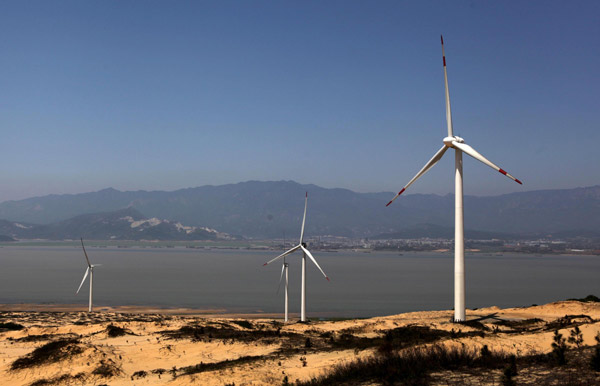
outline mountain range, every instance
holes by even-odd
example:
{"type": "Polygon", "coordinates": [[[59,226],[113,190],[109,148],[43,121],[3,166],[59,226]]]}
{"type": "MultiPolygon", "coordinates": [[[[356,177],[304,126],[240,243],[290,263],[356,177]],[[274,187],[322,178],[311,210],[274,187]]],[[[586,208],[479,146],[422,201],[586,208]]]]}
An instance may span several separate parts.
{"type": "MultiPolygon", "coordinates": [[[[165,219],[164,227],[196,227],[200,238],[204,228],[224,233],[256,238],[281,238],[284,231],[288,238],[298,233],[302,216],[305,192],[309,193],[309,200],[306,230],[307,235],[331,235],[355,237],[377,237],[383,235],[425,235],[433,233],[447,233],[454,223],[454,195],[409,194],[397,200],[389,207],[384,206],[395,193],[359,193],[339,188],[331,189],[288,181],[269,182],[249,181],[240,183],[215,186],[210,185],[173,191],[120,191],[110,188],[94,192],[78,194],[50,195],[0,203],[0,219],[25,226],[35,226],[37,232],[53,233],[52,229],[66,229],[53,235],[70,239],[87,220],[93,225],[94,216],[117,218],[131,217],[135,221],[154,219],[165,219]],[[71,221],[80,225],[69,228],[71,221]]],[[[547,235],[568,234],[600,235],[600,186],[555,190],[542,190],[481,197],[465,196],[465,221],[468,236],[477,232],[482,236],[547,235]]],[[[118,230],[96,232],[103,237],[138,238],[133,235],[157,230],[156,225],[143,231],[131,229],[131,223],[123,223],[118,230]]],[[[169,231],[172,237],[182,237],[185,233],[169,231]]],[[[3,231],[0,222],[0,235],[12,235],[3,231]]]]}

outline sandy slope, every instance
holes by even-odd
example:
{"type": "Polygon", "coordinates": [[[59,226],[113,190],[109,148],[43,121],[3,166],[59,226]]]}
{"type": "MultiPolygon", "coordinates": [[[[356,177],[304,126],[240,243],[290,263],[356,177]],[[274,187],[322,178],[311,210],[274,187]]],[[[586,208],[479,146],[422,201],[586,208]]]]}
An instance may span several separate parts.
{"type": "MultiPolygon", "coordinates": [[[[200,384],[205,385],[265,385],[280,384],[286,374],[291,381],[298,379],[305,380],[325,372],[335,364],[371,355],[375,347],[360,349],[327,345],[329,341],[339,340],[343,333],[356,338],[373,338],[381,336],[388,330],[404,326],[427,326],[434,329],[448,331],[477,331],[477,328],[451,323],[452,311],[417,312],[369,319],[286,324],[270,319],[237,319],[233,318],[134,313],[97,312],[90,314],[79,312],[11,312],[3,305],[0,323],[13,322],[25,326],[22,330],[0,331],[0,385],[30,385],[45,379],[52,385],[52,379],[63,377],[62,384],[129,385],[165,384],[172,385],[200,384]],[[82,352],[54,363],[42,364],[18,370],[9,369],[14,361],[27,355],[35,349],[61,337],[78,339],[76,345],[82,352]],[[247,362],[225,365],[220,369],[185,375],[182,371],[170,372],[174,366],[178,369],[198,364],[216,363],[252,356],[247,362]],[[203,335],[174,337],[169,333],[186,326],[206,329],[203,335]],[[111,324],[127,329],[132,333],[117,337],[109,337],[106,327],[111,324]],[[102,363],[108,364],[117,372],[113,377],[92,374],[102,363]],[[310,337],[314,347],[306,348],[306,337],[310,337]],[[133,375],[141,371],[148,373],[141,378],[133,375]],[[222,337],[220,333],[228,333],[231,337],[222,337]]],[[[549,352],[553,333],[543,329],[518,333],[503,333],[504,326],[495,326],[493,322],[511,320],[542,319],[538,323],[551,322],[566,315],[588,315],[581,327],[586,345],[594,345],[594,337],[600,330],[600,304],[567,301],[525,308],[500,309],[495,307],[467,311],[468,320],[477,320],[490,327],[497,327],[497,333],[480,336],[459,337],[445,340],[445,344],[465,344],[478,349],[485,344],[492,350],[501,350],[521,355],[549,352]]],[[[561,333],[568,336],[568,331],[564,328],[561,333]]],[[[155,310],[134,309],[138,312],[155,310]]]]}

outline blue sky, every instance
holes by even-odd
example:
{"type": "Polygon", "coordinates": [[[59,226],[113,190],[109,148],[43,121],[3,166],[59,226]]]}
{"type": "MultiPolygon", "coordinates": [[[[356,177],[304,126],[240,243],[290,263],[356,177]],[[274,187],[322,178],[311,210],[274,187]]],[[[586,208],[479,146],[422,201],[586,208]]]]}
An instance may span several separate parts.
{"type": "MultiPolygon", "coordinates": [[[[439,34],[444,33],[455,134],[525,183],[522,187],[472,159],[465,160],[465,194],[489,195],[528,190],[599,185],[600,101],[599,2],[509,1],[505,2],[305,1],[204,1],[190,2],[114,1],[0,2],[0,160],[0,201],[53,193],[87,192],[111,186],[121,190],[168,190],[208,184],[233,183],[248,180],[288,180],[360,191],[398,191],[441,146],[446,131],[442,64],[439,34]]],[[[431,171],[411,187],[410,192],[445,194],[453,191],[453,157],[450,153],[431,171]]]]}

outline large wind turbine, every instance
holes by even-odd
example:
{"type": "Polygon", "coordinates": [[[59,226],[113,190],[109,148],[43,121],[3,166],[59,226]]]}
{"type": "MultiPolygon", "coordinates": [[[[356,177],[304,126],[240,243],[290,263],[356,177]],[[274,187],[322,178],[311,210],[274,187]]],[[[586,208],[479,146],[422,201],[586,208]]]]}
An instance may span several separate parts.
{"type": "Polygon", "coordinates": [[[95,267],[100,266],[100,264],[92,265],[90,262],[84,246],[82,238],[81,239],[81,243],[83,250],[88,266],[88,267],[85,272],[83,279],[79,287],[76,292],[77,293],[79,292],[89,273],[90,277],[89,302],[89,307],[88,311],[92,313],[92,307],[93,285],[93,271],[95,267]]]}
{"type": "Polygon", "coordinates": [[[497,171],[520,184],[523,183],[490,161],[470,146],[466,144],[462,138],[453,135],[453,131],[450,102],[446,64],[443,41],[443,35],[441,38],[443,61],[445,87],[446,115],[448,134],[443,140],[444,145],[429,161],[399,192],[386,206],[388,206],[398,197],[414,182],[424,174],[440,160],[446,151],[450,148],[455,149],[455,252],[454,295],[455,312],[454,321],[459,322],[465,321],[465,289],[464,266],[464,228],[463,205],[463,183],[462,154],[463,152],[497,171]]]}
{"type": "MultiPolygon", "coordinates": [[[[311,253],[307,250],[306,245],[303,241],[307,207],[307,192],[305,198],[305,205],[299,244],[287,251],[264,264],[265,266],[296,251],[296,250],[301,249],[303,253],[302,260],[302,269],[301,292],[301,321],[306,321],[306,257],[307,255],[328,281],[330,280],[321,268],[311,253]]],[[[286,300],[287,298],[287,290],[286,292],[286,300]]]]}

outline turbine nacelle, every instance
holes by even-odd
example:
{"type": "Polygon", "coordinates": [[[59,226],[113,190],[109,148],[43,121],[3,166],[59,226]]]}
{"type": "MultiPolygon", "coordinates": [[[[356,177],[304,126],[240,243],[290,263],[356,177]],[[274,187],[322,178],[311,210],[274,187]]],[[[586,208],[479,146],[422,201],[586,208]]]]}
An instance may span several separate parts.
{"type": "Polygon", "coordinates": [[[460,137],[456,136],[448,136],[443,139],[443,143],[448,147],[450,148],[454,148],[453,142],[464,143],[464,139],[460,137]]]}

